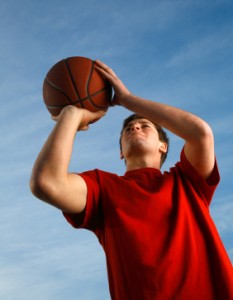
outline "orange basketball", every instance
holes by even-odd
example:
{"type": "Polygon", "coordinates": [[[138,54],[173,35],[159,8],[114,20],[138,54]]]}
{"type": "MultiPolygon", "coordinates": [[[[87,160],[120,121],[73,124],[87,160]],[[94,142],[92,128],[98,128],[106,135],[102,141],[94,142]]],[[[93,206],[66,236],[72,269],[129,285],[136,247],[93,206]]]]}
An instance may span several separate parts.
{"type": "Polygon", "coordinates": [[[111,103],[112,93],[112,87],[106,80],[105,81],[94,67],[95,63],[93,60],[83,57],[69,57],[58,62],[49,70],[44,80],[43,87],[43,98],[48,111],[54,116],[58,115],[63,108],[68,105],[73,105],[80,108],[84,108],[91,111],[107,110],[111,103]]]}

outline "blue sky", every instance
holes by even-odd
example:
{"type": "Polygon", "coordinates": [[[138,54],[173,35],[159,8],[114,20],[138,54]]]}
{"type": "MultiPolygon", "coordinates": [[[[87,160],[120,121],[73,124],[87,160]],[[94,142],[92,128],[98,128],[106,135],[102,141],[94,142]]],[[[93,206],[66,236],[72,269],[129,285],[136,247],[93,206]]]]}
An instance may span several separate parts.
{"type": "MultiPolygon", "coordinates": [[[[154,0],[132,1],[119,0],[109,1],[87,0],[65,1],[2,0],[0,12],[0,100],[0,133],[1,137],[0,160],[1,165],[0,174],[1,207],[0,230],[0,298],[6,300],[23,300],[27,299],[42,300],[83,299],[81,300],[109,299],[105,260],[102,250],[93,234],[84,230],[76,231],[68,225],[58,210],[37,200],[30,193],[28,184],[33,163],[46,138],[54,125],[43,103],[42,96],[42,85],[44,77],[50,67],[59,60],[71,56],[84,56],[93,59],[99,59],[109,64],[134,94],[153,100],[173,105],[195,113],[204,119],[211,125],[215,135],[216,154],[221,174],[221,182],[215,194],[210,211],[229,256],[233,262],[233,199],[232,179],[233,159],[232,155],[233,141],[232,99],[233,91],[233,1],[215,0],[168,0],[160,1],[154,0]]],[[[124,174],[124,163],[119,159],[118,136],[122,121],[130,112],[120,107],[110,108],[107,115],[99,122],[91,126],[90,131],[79,133],[75,143],[70,170],[81,171],[98,168],[120,174],[124,174]]],[[[183,141],[169,133],[171,141],[171,150],[163,169],[168,169],[178,160],[183,141]]]]}

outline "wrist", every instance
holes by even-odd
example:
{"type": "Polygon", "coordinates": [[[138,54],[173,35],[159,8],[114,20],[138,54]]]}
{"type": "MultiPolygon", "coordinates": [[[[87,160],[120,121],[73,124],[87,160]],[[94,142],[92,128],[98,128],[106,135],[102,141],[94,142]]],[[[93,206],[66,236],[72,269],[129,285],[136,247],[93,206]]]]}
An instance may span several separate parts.
{"type": "Polygon", "coordinates": [[[61,115],[75,115],[79,113],[79,108],[76,107],[72,105],[68,105],[66,106],[65,106],[61,112],[61,115]]]}
{"type": "Polygon", "coordinates": [[[117,97],[117,101],[116,103],[121,106],[126,106],[131,97],[133,96],[131,92],[127,90],[127,92],[126,92],[122,95],[119,97],[117,97]]]}
{"type": "Polygon", "coordinates": [[[82,118],[82,110],[72,105],[66,105],[68,106],[64,107],[59,115],[56,120],[58,123],[67,124],[70,128],[73,127],[77,130],[80,125],[82,118]]]}

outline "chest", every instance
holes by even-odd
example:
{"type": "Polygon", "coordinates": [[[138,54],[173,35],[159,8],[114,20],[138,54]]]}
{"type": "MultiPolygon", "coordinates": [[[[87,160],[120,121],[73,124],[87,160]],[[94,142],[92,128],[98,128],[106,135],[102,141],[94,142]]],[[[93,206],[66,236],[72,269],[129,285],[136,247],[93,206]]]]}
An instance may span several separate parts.
{"type": "Polygon", "coordinates": [[[132,228],[140,226],[145,226],[149,225],[153,228],[162,226],[172,217],[176,199],[177,199],[177,190],[175,186],[175,179],[171,177],[152,177],[140,179],[128,179],[128,178],[121,180],[114,184],[109,184],[105,183],[105,188],[102,192],[101,196],[103,213],[104,215],[105,225],[113,227],[116,226],[121,227],[128,227],[132,228]]]}

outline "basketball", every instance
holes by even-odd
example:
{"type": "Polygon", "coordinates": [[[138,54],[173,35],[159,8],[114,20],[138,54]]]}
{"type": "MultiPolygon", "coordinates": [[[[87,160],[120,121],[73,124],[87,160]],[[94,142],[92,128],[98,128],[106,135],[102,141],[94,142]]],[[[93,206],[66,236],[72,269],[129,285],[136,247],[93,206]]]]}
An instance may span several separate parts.
{"type": "Polygon", "coordinates": [[[73,105],[77,107],[86,109],[93,112],[100,110],[107,110],[111,103],[112,93],[111,85],[105,80],[101,76],[95,68],[95,62],[89,58],[81,57],[69,57],[58,62],[49,70],[44,80],[43,87],[43,96],[44,102],[49,112],[54,116],[58,115],[63,108],[68,105],[73,105]]]}

